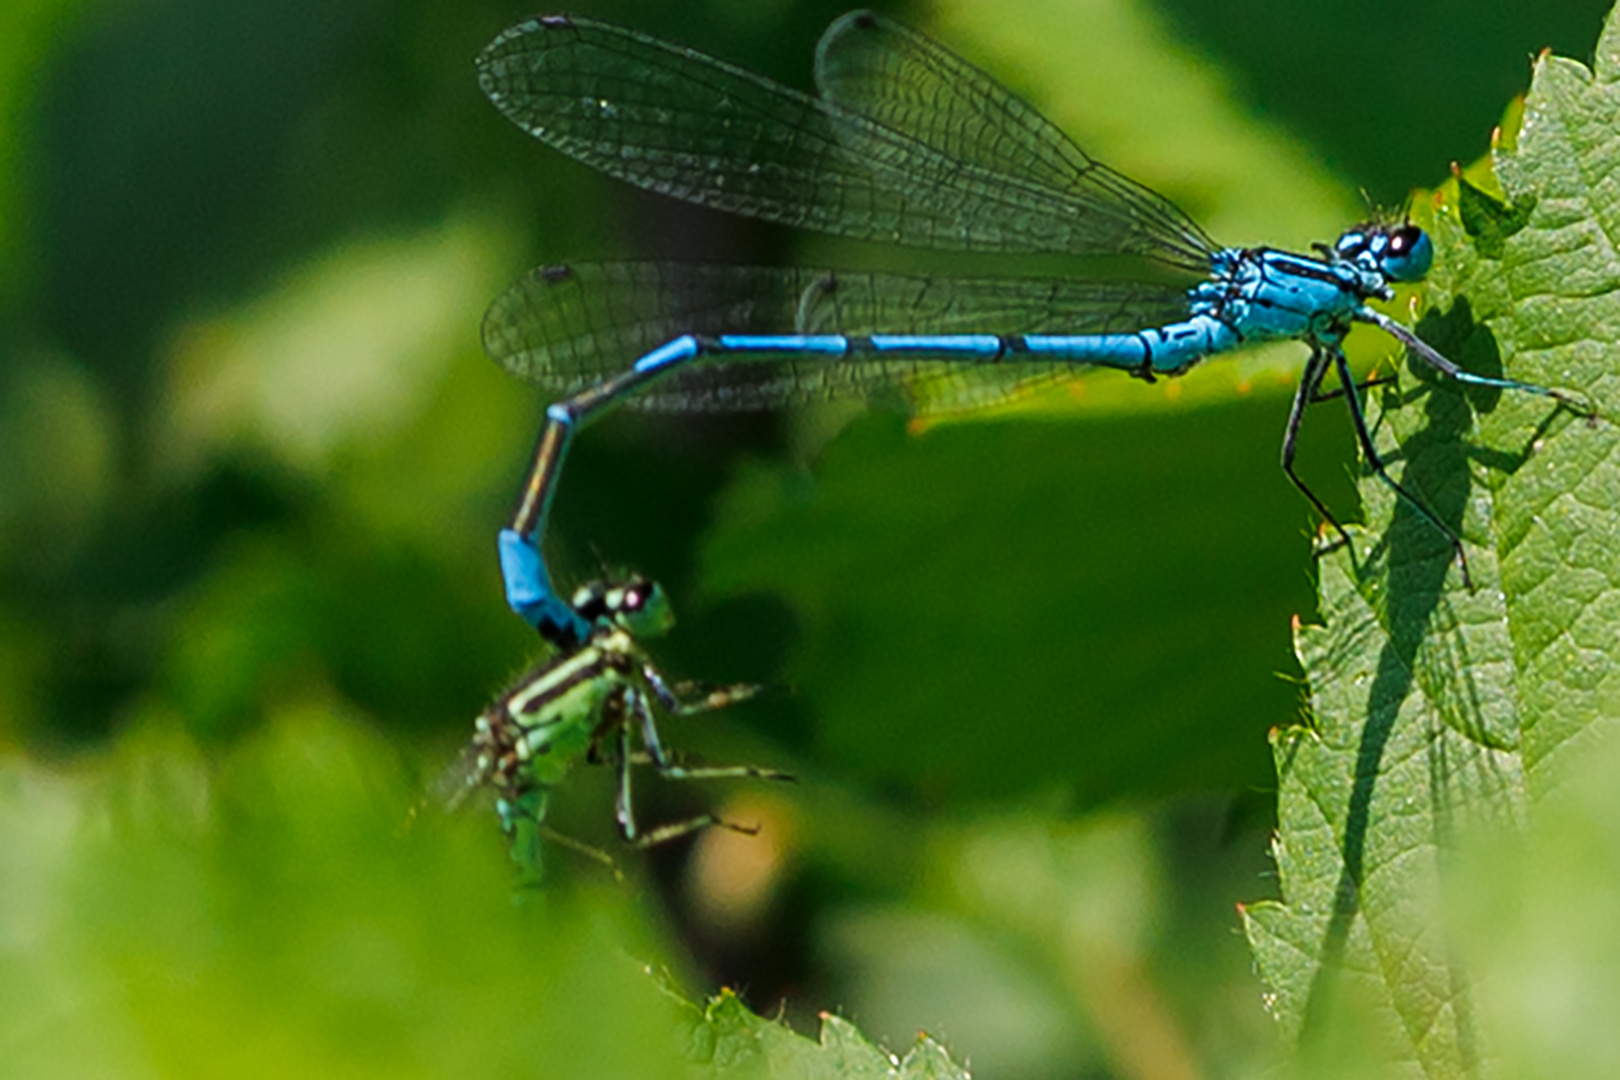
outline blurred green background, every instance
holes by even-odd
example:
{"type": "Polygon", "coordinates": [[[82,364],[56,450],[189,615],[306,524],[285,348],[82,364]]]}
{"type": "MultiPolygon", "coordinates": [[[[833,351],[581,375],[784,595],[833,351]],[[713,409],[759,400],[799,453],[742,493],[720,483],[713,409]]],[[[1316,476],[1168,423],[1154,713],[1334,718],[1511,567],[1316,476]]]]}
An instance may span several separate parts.
{"type": "MultiPolygon", "coordinates": [[[[794,771],[798,787],[642,788],[649,820],[711,807],[767,827],[758,841],[725,835],[623,861],[626,881],[557,851],[551,892],[514,907],[492,818],[411,816],[485,701],[536,649],[502,602],[494,549],[546,402],[478,354],[481,308],[528,265],[591,256],[863,263],[881,256],[670,203],[600,178],[523,136],[481,99],[470,60],[493,34],[532,11],[513,3],[12,0],[0,13],[0,1045],[36,1075],[512,1074],[566,1062],[582,1073],[667,1070],[665,1007],[629,960],[666,964],[687,996],[733,984],[753,1007],[801,1025],[834,1008],[899,1046],[926,1027],[985,1077],[1216,1076],[1260,1071],[1275,1054],[1232,904],[1267,896],[1271,769],[1265,733],[1298,713],[1289,619],[1313,617],[1309,514],[1275,465],[1298,349],[1249,354],[1153,387],[1099,374],[986,417],[921,426],[885,413],[722,418],[611,417],[578,441],[556,508],[550,554],[564,582],[624,563],[664,581],[683,620],[658,656],[681,676],[777,683],[785,692],[665,733],[675,745],[794,771]]],[[[959,0],[893,9],[993,71],[1102,158],[1176,199],[1223,242],[1308,245],[1384,204],[1478,156],[1539,48],[1587,57],[1605,5],[1171,0],[959,0]]],[[[683,42],[806,89],[815,38],[840,5],[712,0],[574,7],[683,42]]],[[[1348,425],[1329,407],[1310,416],[1301,467],[1331,504],[1353,517],[1348,425]]],[[[554,800],[559,829],[611,846],[608,781],[583,774],[554,800]]],[[[1369,365],[1388,345],[1352,339],[1369,365]]]]}

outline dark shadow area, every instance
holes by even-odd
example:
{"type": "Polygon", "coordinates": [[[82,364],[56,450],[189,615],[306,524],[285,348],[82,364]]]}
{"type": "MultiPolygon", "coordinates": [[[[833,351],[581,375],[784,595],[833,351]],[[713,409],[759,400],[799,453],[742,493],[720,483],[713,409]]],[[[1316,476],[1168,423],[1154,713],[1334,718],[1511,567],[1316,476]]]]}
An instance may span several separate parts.
{"type": "Polygon", "coordinates": [[[1400,206],[1414,185],[1439,183],[1453,161],[1469,162],[1485,153],[1507,102],[1528,88],[1530,59],[1543,48],[1587,61],[1608,0],[1570,0],[1533,4],[1481,4],[1466,0],[1445,0],[1417,5],[1391,0],[1361,0],[1348,4],[1302,4],[1287,0],[1155,0],[1169,30],[1233,74],[1239,93],[1263,113],[1304,138],[1327,162],[1365,190],[1377,205],[1400,206]]]}
{"type": "MultiPolygon", "coordinates": [[[[1361,571],[1365,585],[1380,584],[1375,595],[1363,588],[1387,637],[1368,698],[1376,706],[1362,726],[1342,848],[1342,872],[1307,1013],[1307,1031],[1321,1025],[1329,1013],[1353,922],[1361,912],[1374,797],[1388,766],[1391,742],[1410,742],[1406,752],[1425,754],[1430,776],[1426,814],[1434,819],[1432,842],[1439,858],[1446,859],[1459,808],[1452,805],[1463,770],[1480,767],[1476,755],[1515,747],[1518,732],[1491,730],[1491,712],[1496,703],[1475,683],[1465,632],[1444,596],[1453,567],[1449,544],[1402,499],[1392,524],[1361,571]],[[1427,706],[1440,709],[1439,726],[1420,734],[1397,731],[1399,710],[1415,693],[1428,698],[1427,706]],[[1468,761],[1453,760],[1452,749],[1466,747],[1468,761]],[[1426,678],[1446,680],[1442,686],[1424,686],[1426,678]]],[[[1427,423],[1401,443],[1402,479],[1449,528],[1461,534],[1475,463],[1509,474],[1529,457],[1531,445],[1562,410],[1552,401],[1530,444],[1519,450],[1475,448],[1467,442],[1476,414],[1494,410],[1506,390],[1462,385],[1413,358],[1410,369],[1424,384],[1400,398],[1386,388],[1385,410],[1422,402],[1427,423]]],[[[1444,313],[1430,313],[1419,325],[1422,337],[1470,371],[1494,377],[1502,376],[1501,353],[1489,329],[1474,319],[1466,299],[1444,313]]],[[[1462,1047],[1479,1052],[1467,1010],[1456,1017],[1462,1047]]]]}

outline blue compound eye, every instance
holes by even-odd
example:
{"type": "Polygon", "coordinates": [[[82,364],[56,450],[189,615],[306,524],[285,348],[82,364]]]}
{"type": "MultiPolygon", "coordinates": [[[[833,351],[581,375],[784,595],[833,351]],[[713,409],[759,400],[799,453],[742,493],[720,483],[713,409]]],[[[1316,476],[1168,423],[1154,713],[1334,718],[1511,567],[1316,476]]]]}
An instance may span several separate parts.
{"type": "Polygon", "coordinates": [[[1425,231],[1418,226],[1407,224],[1389,232],[1379,258],[1380,267],[1386,278],[1393,282],[1408,283],[1422,280],[1431,268],[1434,254],[1432,242],[1425,231]]]}

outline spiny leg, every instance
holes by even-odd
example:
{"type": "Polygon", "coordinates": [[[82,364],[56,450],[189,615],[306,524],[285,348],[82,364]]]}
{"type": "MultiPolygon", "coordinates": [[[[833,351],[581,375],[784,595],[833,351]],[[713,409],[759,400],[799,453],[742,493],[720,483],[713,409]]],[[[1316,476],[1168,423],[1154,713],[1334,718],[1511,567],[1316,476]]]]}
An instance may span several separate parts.
{"type": "Polygon", "coordinates": [[[704,814],[693,818],[658,826],[628,841],[636,850],[643,850],[675,840],[710,827],[717,827],[748,836],[758,836],[759,826],[747,826],[723,820],[711,814],[704,814]]]}
{"type": "Polygon", "coordinates": [[[1364,308],[1354,316],[1356,320],[1377,326],[1430,366],[1461,383],[1530,393],[1550,398],[1590,420],[1600,415],[1595,407],[1581,395],[1570,391],[1546,387],[1503,377],[1485,376],[1465,370],[1434,349],[1402,324],[1370,308],[1364,308]]]}
{"type": "MultiPolygon", "coordinates": [[[[1380,386],[1388,385],[1398,382],[1398,375],[1392,374],[1385,376],[1373,376],[1362,382],[1353,384],[1354,391],[1362,393],[1380,386]]],[[[1345,395],[1347,389],[1342,385],[1336,389],[1324,391],[1318,386],[1310,400],[1311,405],[1337,399],[1345,395]]]]}
{"type": "Polygon", "coordinates": [[[615,859],[608,852],[542,824],[538,830],[541,837],[557,845],[600,864],[610,872],[617,881],[624,881],[624,875],[615,859]]]}
{"type": "Polygon", "coordinates": [[[639,834],[634,818],[632,794],[632,776],[633,756],[631,750],[629,717],[623,713],[632,707],[631,699],[640,699],[638,695],[627,689],[617,695],[620,718],[615,730],[618,782],[615,803],[615,820],[622,839],[629,843],[637,842],[639,834]]]}
{"type": "Polygon", "coordinates": [[[646,698],[636,691],[626,690],[620,701],[625,710],[624,722],[620,722],[617,737],[619,749],[619,795],[614,802],[614,817],[619,825],[619,836],[624,838],[624,842],[639,850],[668,842],[712,826],[719,826],[752,836],[759,830],[728,823],[711,814],[704,814],[656,827],[643,832],[637,827],[630,789],[630,769],[644,757],[630,750],[630,714],[640,717],[643,733],[651,722],[651,713],[646,704],[646,698]]]}
{"type": "Polygon", "coordinates": [[[1347,532],[1324,503],[1294,470],[1298,436],[1306,407],[1314,399],[1331,359],[1326,349],[1314,345],[1293,399],[1286,427],[1281,457],[1282,468],[1288,478],[1310,502],[1327,524],[1337,532],[1346,546],[1351,543],[1347,532]]]}
{"type": "Polygon", "coordinates": [[[651,663],[643,662],[641,666],[642,677],[661,705],[673,716],[684,717],[722,708],[748,700],[762,693],[768,688],[759,684],[734,684],[722,686],[707,686],[685,681],[670,687],[661,674],[651,663]]]}
{"type": "Polygon", "coordinates": [[[646,748],[645,754],[631,749],[629,715],[619,727],[619,796],[615,810],[620,836],[633,847],[648,848],[715,825],[748,836],[758,836],[758,826],[744,826],[709,813],[666,824],[642,833],[637,826],[630,796],[630,768],[648,763],[662,776],[672,780],[730,779],[734,777],[753,777],[765,780],[792,780],[786,773],[752,766],[721,766],[687,767],[675,763],[658,738],[658,728],[644,696],[629,690],[624,697],[625,709],[637,719],[646,748]]]}
{"type": "MultiPolygon", "coordinates": [[[[1390,488],[1448,540],[1453,549],[1460,568],[1464,584],[1471,592],[1474,588],[1464,548],[1459,537],[1418,498],[1389,475],[1372,439],[1358,395],[1347,392],[1346,398],[1355,432],[1370,467],[1390,488]]],[[[1343,350],[1334,350],[1333,361],[1342,385],[1348,387],[1354,383],[1343,350]]]]}
{"type": "Polygon", "coordinates": [[[664,766],[660,767],[651,754],[638,752],[632,755],[633,764],[653,767],[664,779],[679,780],[735,779],[760,779],[796,782],[796,777],[783,771],[763,767],[746,765],[714,766],[691,766],[682,764],[672,756],[667,758],[664,766]]]}
{"type": "Polygon", "coordinates": [[[633,710],[639,723],[642,742],[646,753],[632,755],[635,763],[651,765],[663,778],[675,780],[745,778],[768,779],[793,781],[793,777],[781,771],[746,765],[720,766],[688,766],[681,764],[663,747],[654,716],[643,699],[638,697],[642,707],[633,710]]]}

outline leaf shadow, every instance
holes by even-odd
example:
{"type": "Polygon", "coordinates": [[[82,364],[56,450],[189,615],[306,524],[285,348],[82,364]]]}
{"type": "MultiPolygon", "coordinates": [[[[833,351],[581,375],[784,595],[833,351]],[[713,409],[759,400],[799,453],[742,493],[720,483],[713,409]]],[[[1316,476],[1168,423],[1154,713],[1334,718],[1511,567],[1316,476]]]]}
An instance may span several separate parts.
{"type": "MultiPolygon", "coordinates": [[[[1486,771],[1477,785],[1495,791],[1517,782],[1504,772],[1500,754],[1517,748],[1516,715],[1493,716],[1492,696],[1480,685],[1459,616],[1447,587],[1453,559],[1451,546],[1405,500],[1397,499],[1391,523],[1366,560],[1358,560],[1354,570],[1357,591],[1375,610],[1384,635],[1360,730],[1340,852],[1341,870],[1305,1014],[1304,1031],[1319,1030],[1333,1008],[1335,976],[1342,971],[1369,872],[1368,853],[1378,827],[1373,799],[1391,764],[1385,758],[1400,735],[1401,711],[1415,691],[1426,698],[1421,721],[1427,727],[1413,742],[1427,758],[1429,841],[1444,859],[1457,818],[1470,810],[1457,797],[1471,782],[1459,770],[1486,771]],[[1472,745],[1478,752],[1457,752],[1472,745]]],[[[1386,390],[1380,424],[1394,408],[1422,403],[1426,422],[1390,456],[1406,464],[1401,479],[1449,529],[1460,535],[1478,464],[1508,474],[1521,466],[1561,410],[1551,407],[1522,451],[1473,447],[1467,440],[1475,414],[1492,412],[1504,392],[1499,388],[1462,385],[1414,359],[1410,363],[1423,384],[1405,393],[1386,390]]],[[[1465,298],[1447,312],[1423,320],[1425,340],[1443,342],[1469,371],[1501,377],[1501,354],[1491,330],[1475,320],[1465,298]]],[[[1470,1075],[1477,1073],[1481,1061],[1460,967],[1447,963],[1456,1035],[1470,1075]]],[[[1496,584],[1492,565],[1485,588],[1496,584]]]]}

